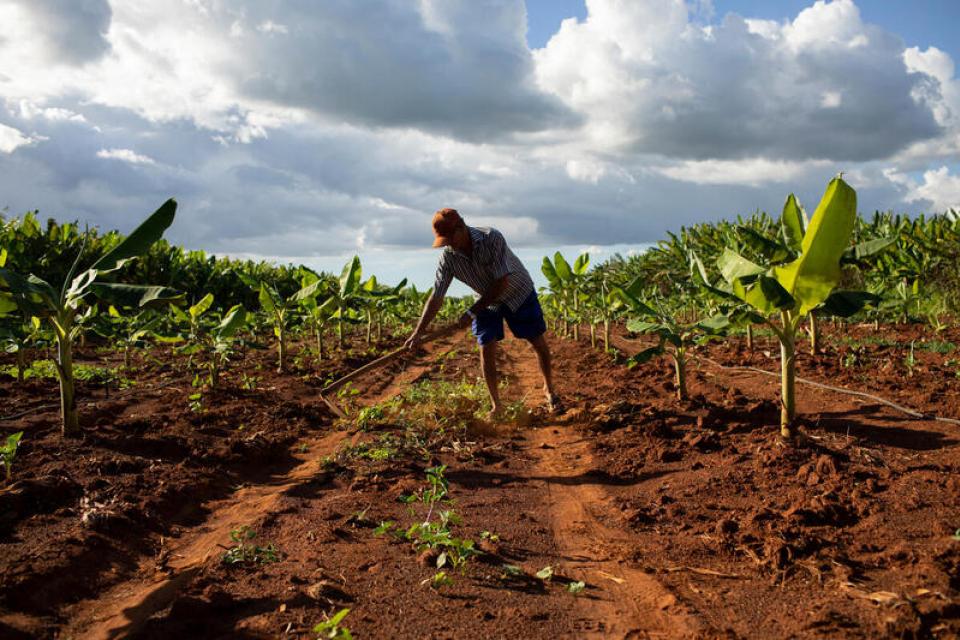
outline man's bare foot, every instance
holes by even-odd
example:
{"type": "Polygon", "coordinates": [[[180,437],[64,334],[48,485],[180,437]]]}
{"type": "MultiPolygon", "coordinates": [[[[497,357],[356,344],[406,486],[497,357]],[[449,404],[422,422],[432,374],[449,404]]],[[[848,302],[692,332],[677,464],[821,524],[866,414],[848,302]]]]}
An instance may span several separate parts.
{"type": "Polygon", "coordinates": [[[502,417],[502,408],[498,405],[494,405],[493,407],[487,415],[487,420],[491,422],[498,422],[502,417]]]}
{"type": "Polygon", "coordinates": [[[549,412],[553,414],[558,414],[562,412],[563,408],[562,403],[558,395],[554,393],[546,393],[546,406],[549,412]]]}

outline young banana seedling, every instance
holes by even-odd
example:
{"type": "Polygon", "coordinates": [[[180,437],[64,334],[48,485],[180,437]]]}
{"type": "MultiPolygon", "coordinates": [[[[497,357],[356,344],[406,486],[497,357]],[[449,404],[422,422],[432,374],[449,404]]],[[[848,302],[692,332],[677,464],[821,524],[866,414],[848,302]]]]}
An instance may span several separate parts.
{"type": "Polygon", "coordinates": [[[69,271],[58,288],[35,274],[24,275],[5,267],[0,268],[0,313],[7,312],[12,308],[18,308],[25,314],[38,317],[50,327],[56,339],[58,355],[56,365],[60,384],[62,431],[64,436],[77,436],[80,430],[76,404],[73,352],[74,342],[83,334],[84,326],[96,313],[96,305],[91,302],[97,298],[111,304],[142,308],[152,305],[163,305],[182,298],[179,293],[164,287],[143,285],[131,285],[105,281],[104,277],[120,269],[124,264],[146,252],[173,222],[177,203],[171,198],[151,215],[128,236],[85,270],[80,270],[88,234],[69,271]]]}
{"type": "MultiPolygon", "coordinates": [[[[757,235],[753,239],[766,265],[758,264],[729,249],[725,249],[716,262],[726,284],[725,288],[711,286],[701,262],[694,256],[694,274],[706,289],[726,299],[745,302],[753,309],[752,318],[766,323],[777,337],[781,346],[781,434],[785,437],[793,437],[796,414],[795,389],[796,343],[801,321],[815,309],[820,308],[830,315],[847,317],[876,301],[877,296],[863,291],[835,291],[841,276],[841,260],[849,246],[856,218],[856,193],[840,176],[830,182],[809,224],[794,195],[788,196],[780,220],[780,229],[777,239],[757,235]]],[[[743,318],[743,308],[733,312],[743,318]]]]}
{"type": "Polygon", "coordinates": [[[669,356],[674,364],[677,400],[684,401],[688,398],[686,369],[692,351],[696,346],[705,344],[711,340],[722,338],[731,324],[729,316],[721,315],[692,322],[683,322],[678,319],[679,314],[671,313],[660,300],[650,303],[645,302],[638,296],[644,284],[638,279],[625,289],[615,288],[613,293],[625,308],[628,318],[627,329],[637,333],[658,336],[658,344],[643,350],[630,358],[627,364],[631,367],[648,362],[651,358],[665,354],[669,356]]]}

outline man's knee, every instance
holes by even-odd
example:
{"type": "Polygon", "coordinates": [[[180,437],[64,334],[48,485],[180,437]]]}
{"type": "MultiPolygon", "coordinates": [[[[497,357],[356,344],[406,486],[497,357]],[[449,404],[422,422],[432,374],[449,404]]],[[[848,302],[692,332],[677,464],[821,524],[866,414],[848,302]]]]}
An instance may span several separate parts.
{"type": "Polygon", "coordinates": [[[543,333],[537,337],[528,339],[528,341],[534,349],[545,354],[549,354],[549,348],[543,333]]]}

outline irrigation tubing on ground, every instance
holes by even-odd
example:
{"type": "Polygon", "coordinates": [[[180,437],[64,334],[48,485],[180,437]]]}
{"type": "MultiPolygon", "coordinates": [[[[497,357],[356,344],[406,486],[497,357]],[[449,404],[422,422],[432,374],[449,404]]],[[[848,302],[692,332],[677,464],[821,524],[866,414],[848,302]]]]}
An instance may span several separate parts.
{"type": "MultiPolygon", "coordinates": [[[[960,420],[942,417],[930,414],[926,414],[907,408],[875,395],[811,381],[800,377],[795,377],[797,382],[818,388],[835,392],[869,399],[883,404],[917,419],[933,420],[956,425],[960,425],[960,420]]],[[[698,359],[705,361],[721,369],[728,370],[738,370],[758,373],[779,379],[780,374],[749,366],[731,366],[723,365],[716,361],[704,356],[698,356],[698,359]]]]}

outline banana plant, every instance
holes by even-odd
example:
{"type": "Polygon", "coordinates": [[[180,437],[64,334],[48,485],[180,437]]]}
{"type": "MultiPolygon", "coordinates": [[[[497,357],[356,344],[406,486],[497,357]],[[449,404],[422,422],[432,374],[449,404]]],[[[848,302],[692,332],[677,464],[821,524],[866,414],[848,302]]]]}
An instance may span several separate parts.
{"type": "MultiPolygon", "coordinates": [[[[594,288],[590,298],[590,305],[593,309],[596,317],[602,326],[603,349],[605,353],[610,353],[611,326],[615,319],[623,313],[622,303],[616,291],[617,287],[611,286],[608,276],[602,272],[596,272],[592,280],[594,288]]],[[[593,342],[595,332],[592,326],[591,337],[593,342]]]]}
{"type": "Polygon", "coordinates": [[[391,288],[380,285],[374,275],[361,284],[361,294],[359,299],[366,322],[366,344],[371,344],[373,327],[376,325],[378,341],[382,336],[382,326],[383,316],[400,298],[400,293],[407,282],[406,277],[397,285],[391,288]]]}
{"type": "Polygon", "coordinates": [[[722,338],[733,323],[728,315],[719,315],[692,322],[683,322],[660,301],[649,303],[638,297],[644,283],[636,279],[628,288],[614,288],[613,295],[618,302],[625,306],[628,317],[627,329],[635,333],[658,336],[658,344],[643,350],[630,358],[627,363],[630,368],[647,362],[656,356],[669,355],[674,365],[676,392],[679,402],[688,399],[686,370],[691,351],[697,346],[705,344],[711,340],[722,338]]]}
{"type": "Polygon", "coordinates": [[[115,304],[125,304],[140,308],[181,299],[180,294],[166,287],[124,284],[104,281],[103,277],[117,270],[144,252],[159,239],[174,220],[177,203],[171,198],[152,214],[130,234],[85,270],[80,271],[80,264],[86,244],[84,243],[58,289],[35,274],[23,275],[6,267],[0,268],[0,309],[16,306],[25,314],[36,316],[49,325],[56,339],[58,354],[55,362],[60,384],[62,431],[63,436],[77,436],[80,431],[76,404],[73,353],[74,342],[82,333],[84,326],[96,313],[96,305],[90,301],[99,299],[115,304]]]}
{"type": "Polygon", "coordinates": [[[98,314],[95,319],[93,325],[94,332],[109,340],[117,347],[123,351],[125,369],[131,369],[131,351],[136,348],[143,349],[149,345],[148,338],[152,336],[163,318],[150,309],[140,310],[132,315],[125,315],[113,305],[109,305],[106,314],[98,314]]]}
{"type": "Polygon", "coordinates": [[[760,265],[727,248],[717,260],[717,266],[730,289],[711,286],[704,271],[700,269],[699,274],[704,286],[725,297],[742,301],[750,305],[777,336],[781,346],[781,434],[787,438],[793,437],[796,414],[795,392],[796,340],[801,320],[821,305],[831,315],[848,316],[860,310],[875,298],[863,291],[834,291],[841,279],[841,260],[849,245],[857,214],[856,193],[840,176],[830,182],[810,222],[806,225],[803,213],[794,195],[788,196],[780,219],[779,238],[755,237],[755,245],[767,259],[767,265],[760,265]]]}
{"type": "Polygon", "coordinates": [[[304,312],[307,325],[313,331],[317,346],[318,362],[322,362],[325,356],[323,337],[327,324],[334,316],[337,310],[336,298],[328,293],[328,283],[322,280],[317,274],[307,271],[301,279],[301,288],[294,297],[304,312]],[[322,295],[326,296],[322,303],[317,300],[322,295]]]}
{"type": "MultiPolygon", "coordinates": [[[[0,325],[0,346],[4,352],[14,354],[16,358],[17,374],[17,379],[21,384],[24,379],[24,372],[30,365],[27,359],[28,350],[42,344],[44,334],[40,318],[31,315],[27,320],[20,317],[12,318],[12,321],[0,325]]],[[[0,314],[1,320],[4,314],[0,314]]]]}
{"type": "Polygon", "coordinates": [[[579,341],[579,331],[582,320],[581,313],[581,306],[586,298],[583,289],[590,262],[588,253],[584,253],[577,257],[572,267],[559,251],[555,253],[553,261],[548,257],[544,257],[541,266],[541,271],[547,279],[551,290],[559,299],[564,337],[570,335],[571,324],[573,338],[579,341]]]}
{"type": "Polygon", "coordinates": [[[222,315],[212,313],[213,324],[209,323],[207,315],[214,303],[214,296],[209,293],[185,312],[175,305],[170,307],[176,321],[187,325],[187,344],[177,350],[181,353],[190,354],[201,353],[204,357],[204,365],[208,371],[208,380],[211,390],[219,387],[220,375],[230,357],[233,345],[238,333],[248,321],[248,315],[242,304],[235,305],[222,315]]]}
{"type": "Polygon", "coordinates": [[[338,285],[332,289],[331,296],[334,301],[335,311],[333,317],[337,322],[337,331],[338,343],[341,349],[345,348],[345,336],[344,331],[346,323],[360,322],[359,317],[354,307],[359,304],[363,293],[361,283],[362,269],[359,257],[355,255],[352,260],[345,265],[338,281],[338,285]]]}
{"type": "Polygon", "coordinates": [[[268,317],[273,327],[273,331],[278,343],[278,372],[283,372],[285,368],[288,343],[288,331],[291,318],[298,303],[297,296],[299,292],[295,293],[288,297],[282,296],[276,288],[261,281],[258,296],[261,307],[268,317]]]}
{"type": "Polygon", "coordinates": [[[12,467],[22,437],[25,432],[21,431],[7,436],[0,447],[0,463],[2,463],[5,469],[5,480],[8,484],[12,478],[12,467]]]}

